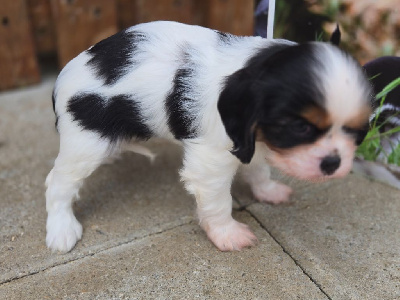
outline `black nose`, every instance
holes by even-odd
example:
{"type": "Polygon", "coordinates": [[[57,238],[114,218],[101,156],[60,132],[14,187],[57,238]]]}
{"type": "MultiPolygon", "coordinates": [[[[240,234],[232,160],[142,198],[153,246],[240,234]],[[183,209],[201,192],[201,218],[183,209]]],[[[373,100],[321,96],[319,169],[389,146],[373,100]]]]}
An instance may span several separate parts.
{"type": "Polygon", "coordinates": [[[320,165],[320,168],[323,174],[327,175],[331,175],[332,174],[337,170],[340,165],[341,161],[341,158],[338,156],[328,156],[324,158],[323,158],[320,165]]]}

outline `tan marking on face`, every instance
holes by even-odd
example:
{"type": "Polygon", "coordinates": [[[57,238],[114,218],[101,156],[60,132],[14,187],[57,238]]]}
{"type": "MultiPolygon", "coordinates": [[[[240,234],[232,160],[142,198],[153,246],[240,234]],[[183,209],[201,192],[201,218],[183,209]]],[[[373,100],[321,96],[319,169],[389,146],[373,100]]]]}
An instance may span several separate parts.
{"type": "Polygon", "coordinates": [[[256,127],[255,130],[255,140],[259,142],[262,142],[267,143],[266,139],[262,131],[259,127],[256,127]]]}
{"type": "Polygon", "coordinates": [[[329,128],[332,124],[332,121],[329,114],[322,108],[317,106],[311,106],[304,110],[300,115],[302,117],[310,123],[322,130],[329,128]]]}
{"type": "Polygon", "coordinates": [[[359,113],[350,120],[343,125],[346,127],[355,129],[362,128],[367,124],[370,116],[372,112],[372,108],[369,106],[365,105],[359,112],[359,113]]]}

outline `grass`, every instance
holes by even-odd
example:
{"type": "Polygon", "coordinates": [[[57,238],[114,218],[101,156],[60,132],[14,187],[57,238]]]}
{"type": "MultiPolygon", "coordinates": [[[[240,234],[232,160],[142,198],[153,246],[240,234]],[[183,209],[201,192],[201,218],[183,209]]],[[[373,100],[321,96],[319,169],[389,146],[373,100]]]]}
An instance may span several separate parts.
{"type": "MultiPolygon", "coordinates": [[[[379,129],[386,124],[384,123],[380,125],[376,124],[376,120],[379,116],[379,110],[377,110],[377,114],[372,124],[370,124],[370,129],[362,144],[358,148],[356,153],[357,157],[360,157],[366,160],[372,161],[376,161],[378,156],[383,152],[381,145],[381,139],[386,136],[393,134],[400,131],[400,126],[389,130],[385,132],[381,133],[379,129]]],[[[400,87],[400,77],[395,80],[386,86],[376,97],[378,101],[380,98],[380,107],[385,103],[386,95],[399,85],[400,87]]],[[[387,162],[390,164],[394,164],[400,166],[400,145],[389,155],[386,153],[383,154],[387,157],[387,162]]]]}

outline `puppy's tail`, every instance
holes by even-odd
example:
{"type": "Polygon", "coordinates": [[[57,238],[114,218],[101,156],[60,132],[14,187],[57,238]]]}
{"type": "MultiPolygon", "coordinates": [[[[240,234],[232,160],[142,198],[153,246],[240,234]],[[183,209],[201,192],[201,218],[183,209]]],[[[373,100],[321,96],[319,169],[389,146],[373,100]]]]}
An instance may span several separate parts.
{"type": "Polygon", "coordinates": [[[124,147],[124,150],[133,152],[139,154],[143,155],[149,158],[151,163],[153,163],[156,157],[156,155],[147,148],[139,144],[129,144],[124,147]]]}

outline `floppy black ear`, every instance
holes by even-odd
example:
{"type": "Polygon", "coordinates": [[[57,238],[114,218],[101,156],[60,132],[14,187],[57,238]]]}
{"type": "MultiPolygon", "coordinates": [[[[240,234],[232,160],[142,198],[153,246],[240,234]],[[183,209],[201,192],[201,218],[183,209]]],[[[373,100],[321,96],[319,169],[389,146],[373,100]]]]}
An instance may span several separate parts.
{"type": "Polygon", "coordinates": [[[218,104],[218,109],[224,126],[228,135],[234,143],[234,148],[230,151],[234,155],[243,163],[249,163],[254,155],[255,149],[255,127],[257,119],[257,102],[251,88],[253,81],[248,79],[242,79],[247,75],[238,73],[231,76],[228,80],[220,96],[218,104]]]}
{"type": "Polygon", "coordinates": [[[333,45],[339,46],[341,37],[341,33],[340,31],[339,24],[337,24],[336,28],[333,32],[331,36],[330,41],[333,45]]]}

